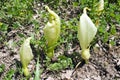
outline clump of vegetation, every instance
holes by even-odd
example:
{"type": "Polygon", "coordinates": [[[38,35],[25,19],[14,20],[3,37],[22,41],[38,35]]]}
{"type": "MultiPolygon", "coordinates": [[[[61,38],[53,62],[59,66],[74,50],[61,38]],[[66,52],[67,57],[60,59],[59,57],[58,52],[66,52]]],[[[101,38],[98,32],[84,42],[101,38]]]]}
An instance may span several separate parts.
{"type": "Polygon", "coordinates": [[[10,0],[8,1],[2,1],[4,2],[0,1],[0,2],[2,5],[1,4],[0,11],[1,11],[0,14],[0,21],[4,22],[4,23],[9,25],[10,26],[16,27],[17,29],[17,24],[19,27],[19,24],[22,25],[28,24],[29,23],[31,18],[32,18],[33,14],[33,8],[32,10],[33,6],[33,2],[35,1],[31,0],[23,0],[25,1],[17,0],[10,0]]]}
{"type": "Polygon", "coordinates": [[[54,63],[49,64],[49,67],[48,65],[47,70],[54,71],[59,71],[63,69],[69,68],[73,68],[73,66],[72,59],[67,57],[63,55],[61,55],[58,57],[58,61],[54,63]]]}

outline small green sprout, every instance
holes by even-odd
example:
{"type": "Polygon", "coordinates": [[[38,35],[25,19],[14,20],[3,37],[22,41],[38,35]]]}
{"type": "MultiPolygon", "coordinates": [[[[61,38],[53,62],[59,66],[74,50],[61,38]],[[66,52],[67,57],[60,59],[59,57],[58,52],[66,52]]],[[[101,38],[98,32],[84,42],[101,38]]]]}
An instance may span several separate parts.
{"type": "Polygon", "coordinates": [[[40,76],[40,71],[41,71],[39,67],[40,67],[39,61],[39,57],[38,55],[36,67],[35,76],[34,80],[41,80],[39,76],[40,76]]]}

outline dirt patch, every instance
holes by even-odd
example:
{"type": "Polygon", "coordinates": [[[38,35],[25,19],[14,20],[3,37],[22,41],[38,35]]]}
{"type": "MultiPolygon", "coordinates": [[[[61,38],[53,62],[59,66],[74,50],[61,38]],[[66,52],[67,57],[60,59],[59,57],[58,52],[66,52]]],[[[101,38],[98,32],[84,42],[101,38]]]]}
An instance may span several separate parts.
{"type": "Polygon", "coordinates": [[[47,72],[49,73],[43,73],[41,76],[43,80],[45,79],[48,80],[120,80],[120,53],[119,55],[120,51],[119,53],[120,50],[120,46],[116,47],[112,47],[110,50],[109,49],[107,53],[102,51],[101,53],[99,49],[99,51],[95,53],[96,52],[92,52],[91,57],[91,58],[88,64],[85,64],[80,67],[78,67],[74,72],[74,69],[70,70],[65,70],[58,72],[53,72],[55,73],[49,72],[51,73],[47,72]]]}

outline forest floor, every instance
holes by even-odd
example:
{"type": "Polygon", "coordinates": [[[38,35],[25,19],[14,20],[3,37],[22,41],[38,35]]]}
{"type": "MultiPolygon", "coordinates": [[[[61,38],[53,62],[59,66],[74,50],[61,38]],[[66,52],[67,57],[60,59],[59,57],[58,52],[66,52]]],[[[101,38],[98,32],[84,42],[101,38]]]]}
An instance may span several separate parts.
{"type": "MultiPolygon", "coordinates": [[[[98,40],[94,47],[91,48],[90,53],[91,51],[91,56],[89,61],[88,64],[85,64],[84,61],[79,60],[78,58],[74,57],[73,62],[75,66],[71,69],[72,68],[63,69],[65,70],[55,71],[49,71],[44,69],[42,73],[41,74],[41,80],[120,80],[120,38],[118,37],[115,41],[116,45],[114,45],[112,46],[107,43],[102,44],[101,40],[98,40]],[[81,62],[79,66],[75,69],[76,64],[78,63],[81,62]]],[[[4,64],[5,66],[4,72],[0,73],[0,80],[4,79],[3,78],[3,77],[12,76],[12,79],[10,80],[21,80],[22,75],[19,74],[21,73],[17,69],[17,67],[21,65],[20,62],[19,51],[20,45],[11,45],[12,42],[20,42],[18,41],[22,38],[17,34],[22,33],[29,36],[29,34],[33,33],[33,26],[31,25],[29,25],[25,27],[21,27],[20,29],[14,30],[9,31],[6,35],[7,37],[6,41],[7,41],[6,45],[2,44],[0,44],[0,64],[4,64]],[[8,71],[10,71],[11,70],[16,70],[14,74],[10,75],[7,75],[8,71]]],[[[59,9],[61,12],[60,17],[65,20],[69,20],[72,18],[76,17],[79,12],[79,8],[74,8],[73,10],[73,7],[69,6],[67,9],[59,8],[59,9]]],[[[74,42],[75,44],[71,43],[71,48],[67,51],[65,51],[64,47],[65,45],[63,44],[62,48],[58,49],[55,52],[55,54],[64,53],[67,55],[71,55],[71,53],[76,52],[76,54],[80,54],[79,53],[80,48],[78,43],[74,42]]],[[[28,67],[33,75],[34,73],[36,61],[34,58],[29,65],[28,67]]],[[[116,36],[120,36],[120,24],[115,24],[116,28],[116,36]]],[[[30,77],[29,80],[33,80],[34,75],[30,77]]],[[[38,9],[44,9],[44,8],[39,6],[40,7],[35,9],[37,10],[38,9]]],[[[42,22],[40,27],[43,28],[44,26],[42,22]]],[[[44,66],[40,66],[42,67],[40,68],[44,68],[44,66]]],[[[41,21],[44,19],[40,19],[41,21]]],[[[107,25],[108,24],[104,25],[107,26],[107,25]]],[[[41,64],[43,65],[45,63],[41,64]]],[[[42,51],[41,53],[43,54],[42,51]]],[[[42,3],[41,5],[43,5],[42,3]]],[[[36,14],[35,16],[37,16],[36,14]]],[[[41,36],[40,34],[39,36],[41,36]]],[[[41,32],[42,34],[42,31],[41,32]]],[[[12,74],[12,71],[11,72],[12,74]]]]}

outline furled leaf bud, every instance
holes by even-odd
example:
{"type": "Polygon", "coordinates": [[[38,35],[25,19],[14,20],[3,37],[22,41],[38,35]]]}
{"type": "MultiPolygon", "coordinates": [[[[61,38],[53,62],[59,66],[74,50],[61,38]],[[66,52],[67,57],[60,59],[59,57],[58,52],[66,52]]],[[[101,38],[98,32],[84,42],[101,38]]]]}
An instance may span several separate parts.
{"type": "Polygon", "coordinates": [[[31,37],[30,37],[26,39],[22,45],[20,49],[20,59],[22,64],[22,68],[25,76],[28,76],[29,75],[29,71],[28,71],[27,67],[29,63],[33,57],[32,48],[31,50],[30,43],[31,37]]]}

